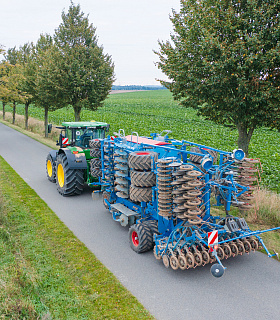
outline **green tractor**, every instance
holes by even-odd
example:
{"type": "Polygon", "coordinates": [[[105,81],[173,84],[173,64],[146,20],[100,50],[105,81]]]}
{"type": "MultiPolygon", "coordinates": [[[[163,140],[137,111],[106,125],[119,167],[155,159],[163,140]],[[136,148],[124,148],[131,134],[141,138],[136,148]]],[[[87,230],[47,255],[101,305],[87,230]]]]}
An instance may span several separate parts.
{"type": "Polygon", "coordinates": [[[88,184],[98,181],[98,177],[101,176],[100,161],[100,143],[99,139],[104,139],[109,129],[109,125],[102,122],[93,122],[64,122],[61,127],[56,127],[62,130],[61,131],[57,145],[59,145],[59,150],[51,150],[47,156],[46,163],[46,170],[49,181],[56,183],[58,192],[64,196],[68,196],[81,194],[85,183],[88,184]]]}

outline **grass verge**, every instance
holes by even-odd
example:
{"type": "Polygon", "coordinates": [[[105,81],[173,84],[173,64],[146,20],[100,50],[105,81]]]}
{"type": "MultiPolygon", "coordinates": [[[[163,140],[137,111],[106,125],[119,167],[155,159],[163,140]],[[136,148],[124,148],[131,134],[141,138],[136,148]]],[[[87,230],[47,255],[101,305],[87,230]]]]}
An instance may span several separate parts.
{"type": "Polygon", "coordinates": [[[145,308],[120,283],[73,234],[38,196],[0,156],[0,319],[68,319],[154,319],[145,308]]]}

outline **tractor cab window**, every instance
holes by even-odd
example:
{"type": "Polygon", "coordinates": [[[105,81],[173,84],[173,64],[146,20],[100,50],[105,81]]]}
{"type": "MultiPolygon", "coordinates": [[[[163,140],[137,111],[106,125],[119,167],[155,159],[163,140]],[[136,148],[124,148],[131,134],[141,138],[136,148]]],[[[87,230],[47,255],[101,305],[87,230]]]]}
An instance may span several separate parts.
{"type": "Polygon", "coordinates": [[[102,128],[82,128],[78,129],[75,129],[75,145],[84,148],[88,148],[89,146],[89,141],[93,139],[101,139],[105,138],[105,130],[102,128]]]}

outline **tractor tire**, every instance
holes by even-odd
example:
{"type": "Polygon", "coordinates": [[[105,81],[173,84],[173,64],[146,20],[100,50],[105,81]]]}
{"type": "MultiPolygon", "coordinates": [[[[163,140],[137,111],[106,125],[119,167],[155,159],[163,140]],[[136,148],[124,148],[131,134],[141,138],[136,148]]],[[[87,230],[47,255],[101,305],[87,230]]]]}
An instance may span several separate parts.
{"type": "Polygon", "coordinates": [[[132,170],[131,173],[131,184],[132,184],[139,187],[151,187],[156,185],[156,176],[153,172],[149,171],[144,172],[142,171],[138,171],[132,170]]]}
{"type": "Polygon", "coordinates": [[[132,249],[133,250],[138,253],[142,253],[151,250],[153,247],[153,236],[152,231],[148,227],[141,223],[137,224],[133,224],[129,229],[129,239],[130,245],[132,249]]]}
{"type": "Polygon", "coordinates": [[[93,148],[92,149],[96,148],[100,148],[101,146],[101,141],[97,139],[93,139],[89,141],[89,148],[93,148]]]}
{"type": "Polygon", "coordinates": [[[92,159],[90,160],[90,164],[91,168],[101,168],[101,160],[97,158],[92,159]]]}
{"type": "Polygon", "coordinates": [[[146,220],[148,221],[143,221],[142,224],[148,227],[149,227],[152,232],[153,236],[154,234],[158,235],[160,234],[158,230],[158,222],[155,220],[146,220]]]}
{"type": "Polygon", "coordinates": [[[91,149],[90,152],[90,156],[94,158],[100,158],[101,156],[101,151],[98,149],[91,149]]]}
{"type": "Polygon", "coordinates": [[[152,188],[148,187],[143,188],[132,185],[130,187],[130,199],[135,202],[142,202],[142,201],[146,202],[150,202],[152,199],[152,188]]]}
{"type": "Polygon", "coordinates": [[[48,180],[54,183],[56,182],[56,164],[54,160],[53,159],[49,153],[46,159],[46,171],[48,180]]]}
{"type": "Polygon", "coordinates": [[[101,177],[102,177],[102,172],[100,168],[96,167],[95,168],[91,168],[90,172],[92,176],[96,178],[101,177]]]}
{"type": "MultiPolygon", "coordinates": [[[[191,162],[200,164],[201,162],[201,158],[202,160],[203,156],[201,156],[190,154],[189,159],[191,162]]],[[[191,147],[190,151],[193,152],[197,153],[201,153],[200,149],[196,147],[191,147]]]]}
{"type": "Polygon", "coordinates": [[[81,194],[84,184],[84,171],[79,169],[70,169],[66,155],[63,153],[64,154],[59,154],[57,158],[56,169],[56,179],[57,189],[60,194],[64,196],[68,196],[77,195],[81,194]]]}
{"type": "MultiPolygon", "coordinates": [[[[200,164],[202,159],[205,155],[206,154],[203,154],[199,148],[195,147],[191,147],[190,151],[193,152],[197,153],[201,153],[202,155],[203,156],[194,155],[190,155],[189,159],[190,159],[191,162],[200,164]]],[[[216,162],[218,157],[218,153],[215,151],[207,149],[207,153],[213,157],[213,163],[215,163],[216,162]]]]}
{"type": "Polygon", "coordinates": [[[151,170],[152,166],[152,157],[153,157],[155,162],[156,162],[158,158],[158,154],[155,152],[143,151],[139,151],[137,152],[133,152],[129,154],[128,163],[130,168],[137,170],[143,171],[144,170],[151,170]]]}

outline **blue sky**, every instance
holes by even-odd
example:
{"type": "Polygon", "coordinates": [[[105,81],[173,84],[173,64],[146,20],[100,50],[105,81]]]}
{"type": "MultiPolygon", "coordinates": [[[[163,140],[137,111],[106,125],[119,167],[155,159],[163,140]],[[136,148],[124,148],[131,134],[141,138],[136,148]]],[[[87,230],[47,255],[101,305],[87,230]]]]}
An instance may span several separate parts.
{"type": "MultiPolygon", "coordinates": [[[[115,65],[116,85],[127,85],[131,84],[148,85],[160,84],[154,79],[167,79],[154,64],[158,59],[152,50],[158,50],[158,40],[168,40],[172,31],[172,25],[169,19],[172,8],[179,12],[180,0],[81,0],[73,3],[80,4],[83,12],[89,15],[89,20],[97,29],[96,33],[100,43],[104,48],[104,52],[112,56],[115,65]]],[[[67,11],[71,0],[9,0],[1,3],[0,18],[0,43],[5,49],[22,45],[27,42],[36,42],[41,32],[52,34],[61,22],[61,14],[63,10],[67,11]]]]}

